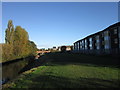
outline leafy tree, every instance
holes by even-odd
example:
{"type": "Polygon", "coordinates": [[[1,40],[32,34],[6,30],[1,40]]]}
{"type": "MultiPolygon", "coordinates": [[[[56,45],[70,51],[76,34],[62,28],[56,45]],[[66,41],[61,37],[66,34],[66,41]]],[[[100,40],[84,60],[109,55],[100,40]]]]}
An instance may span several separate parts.
{"type": "Polygon", "coordinates": [[[27,54],[26,50],[27,52],[26,47],[27,49],[28,39],[28,33],[24,30],[26,29],[24,29],[19,26],[18,25],[15,29],[14,38],[15,36],[14,43],[14,54],[18,56],[22,56],[27,55],[26,52],[27,54]]]}
{"type": "Polygon", "coordinates": [[[37,46],[36,45],[33,41],[29,41],[28,46],[29,44],[30,55],[35,55],[37,50],[37,46]],[[34,52],[34,53],[33,54],[33,52],[34,52]]]}
{"type": "Polygon", "coordinates": [[[13,55],[13,49],[14,35],[14,27],[12,23],[12,20],[9,20],[8,23],[7,28],[5,32],[6,32],[5,38],[6,44],[3,44],[2,47],[2,52],[3,60],[7,60],[14,59],[11,57],[15,57],[13,55]]]}
{"type": "Polygon", "coordinates": [[[12,44],[14,40],[14,27],[11,19],[10,21],[9,19],[8,24],[6,31],[5,40],[7,44],[12,44]]]}
{"type": "Polygon", "coordinates": [[[13,49],[11,45],[9,44],[2,44],[2,61],[6,61],[14,59],[13,49]]]}
{"type": "Polygon", "coordinates": [[[29,40],[29,36],[27,31],[20,26],[16,26],[15,30],[14,31],[14,27],[11,19],[10,21],[9,19],[7,28],[5,32],[6,32],[5,36],[5,40],[6,42],[7,43],[3,44],[2,51],[2,57],[4,61],[6,61],[14,59],[21,58],[29,56],[33,55],[31,56],[35,55],[35,54],[37,50],[37,48],[34,42],[29,40]]]}

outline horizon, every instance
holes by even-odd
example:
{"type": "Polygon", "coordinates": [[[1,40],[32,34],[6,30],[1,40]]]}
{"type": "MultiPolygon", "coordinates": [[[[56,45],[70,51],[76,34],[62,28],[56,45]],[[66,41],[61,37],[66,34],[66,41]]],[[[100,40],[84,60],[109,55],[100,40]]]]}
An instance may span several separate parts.
{"type": "MultiPolygon", "coordinates": [[[[14,27],[15,26],[19,26],[18,25],[25,29],[29,34],[29,39],[32,41],[34,41],[38,48],[45,48],[45,49],[54,47],[55,46],[56,47],[64,45],[73,45],[74,42],[83,38],[90,35],[105,29],[106,28],[113,24],[117,23],[118,21],[118,10],[117,12],[118,6],[118,2],[71,2],[38,2],[22,2],[16,3],[17,2],[12,3],[9,3],[3,2],[2,6],[3,22],[2,28],[4,31],[2,31],[2,33],[5,38],[5,30],[7,26],[8,20],[12,19],[14,27]],[[11,11],[11,13],[8,12],[11,11]]],[[[3,43],[5,41],[3,37],[2,40],[3,43]]]]}

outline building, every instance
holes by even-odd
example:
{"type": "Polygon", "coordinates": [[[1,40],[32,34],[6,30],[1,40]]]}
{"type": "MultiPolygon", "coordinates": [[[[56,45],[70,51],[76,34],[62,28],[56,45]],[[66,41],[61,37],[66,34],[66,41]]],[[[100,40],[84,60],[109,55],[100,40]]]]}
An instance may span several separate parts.
{"type": "Polygon", "coordinates": [[[74,51],[77,52],[85,53],[90,54],[90,53],[97,54],[120,54],[120,22],[119,22],[115,24],[114,24],[103,30],[94,34],[88,36],[82,39],[75,42],[74,45],[74,51]]]}
{"type": "Polygon", "coordinates": [[[55,51],[58,49],[55,47],[55,46],[51,49],[55,51]]]}
{"type": "MultiPolygon", "coordinates": [[[[73,46],[65,46],[66,48],[65,47],[66,51],[70,51],[73,50],[73,46]]],[[[59,46],[58,49],[58,51],[62,51],[61,50],[63,46],[59,46]]]]}

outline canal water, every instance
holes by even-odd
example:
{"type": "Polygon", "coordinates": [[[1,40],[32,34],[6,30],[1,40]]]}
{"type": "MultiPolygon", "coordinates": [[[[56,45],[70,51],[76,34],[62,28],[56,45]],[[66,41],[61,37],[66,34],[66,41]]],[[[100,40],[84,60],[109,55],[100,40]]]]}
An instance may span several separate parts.
{"type": "Polygon", "coordinates": [[[15,62],[9,63],[2,65],[2,84],[6,83],[8,81],[13,79],[18,76],[20,71],[27,65],[28,65],[29,61],[28,59],[23,59],[15,62]]]}

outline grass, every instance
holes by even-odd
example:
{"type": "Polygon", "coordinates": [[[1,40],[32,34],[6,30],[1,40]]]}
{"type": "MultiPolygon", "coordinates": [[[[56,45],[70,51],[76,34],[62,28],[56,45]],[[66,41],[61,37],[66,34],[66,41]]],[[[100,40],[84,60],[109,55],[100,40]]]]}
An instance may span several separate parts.
{"type": "Polygon", "coordinates": [[[37,67],[25,72],[12,82],[4,85],[4,88],[10,89],[11,88],[118,88],[119,86],[119,76],[118,76],[120,68],[119,70],[117,63],[117,58],[116,60],[112,58],[104,56],[103,57],[86,55],[75,54],[67,53],[50,53],[40,58],[40,60],[44,60],[45,58],[46,62],[41,66],[37,67]],[[109,61],[108,63],[105,61],[109,61]],[[100,60],[102,61],[99,61],[100,60]]]}

